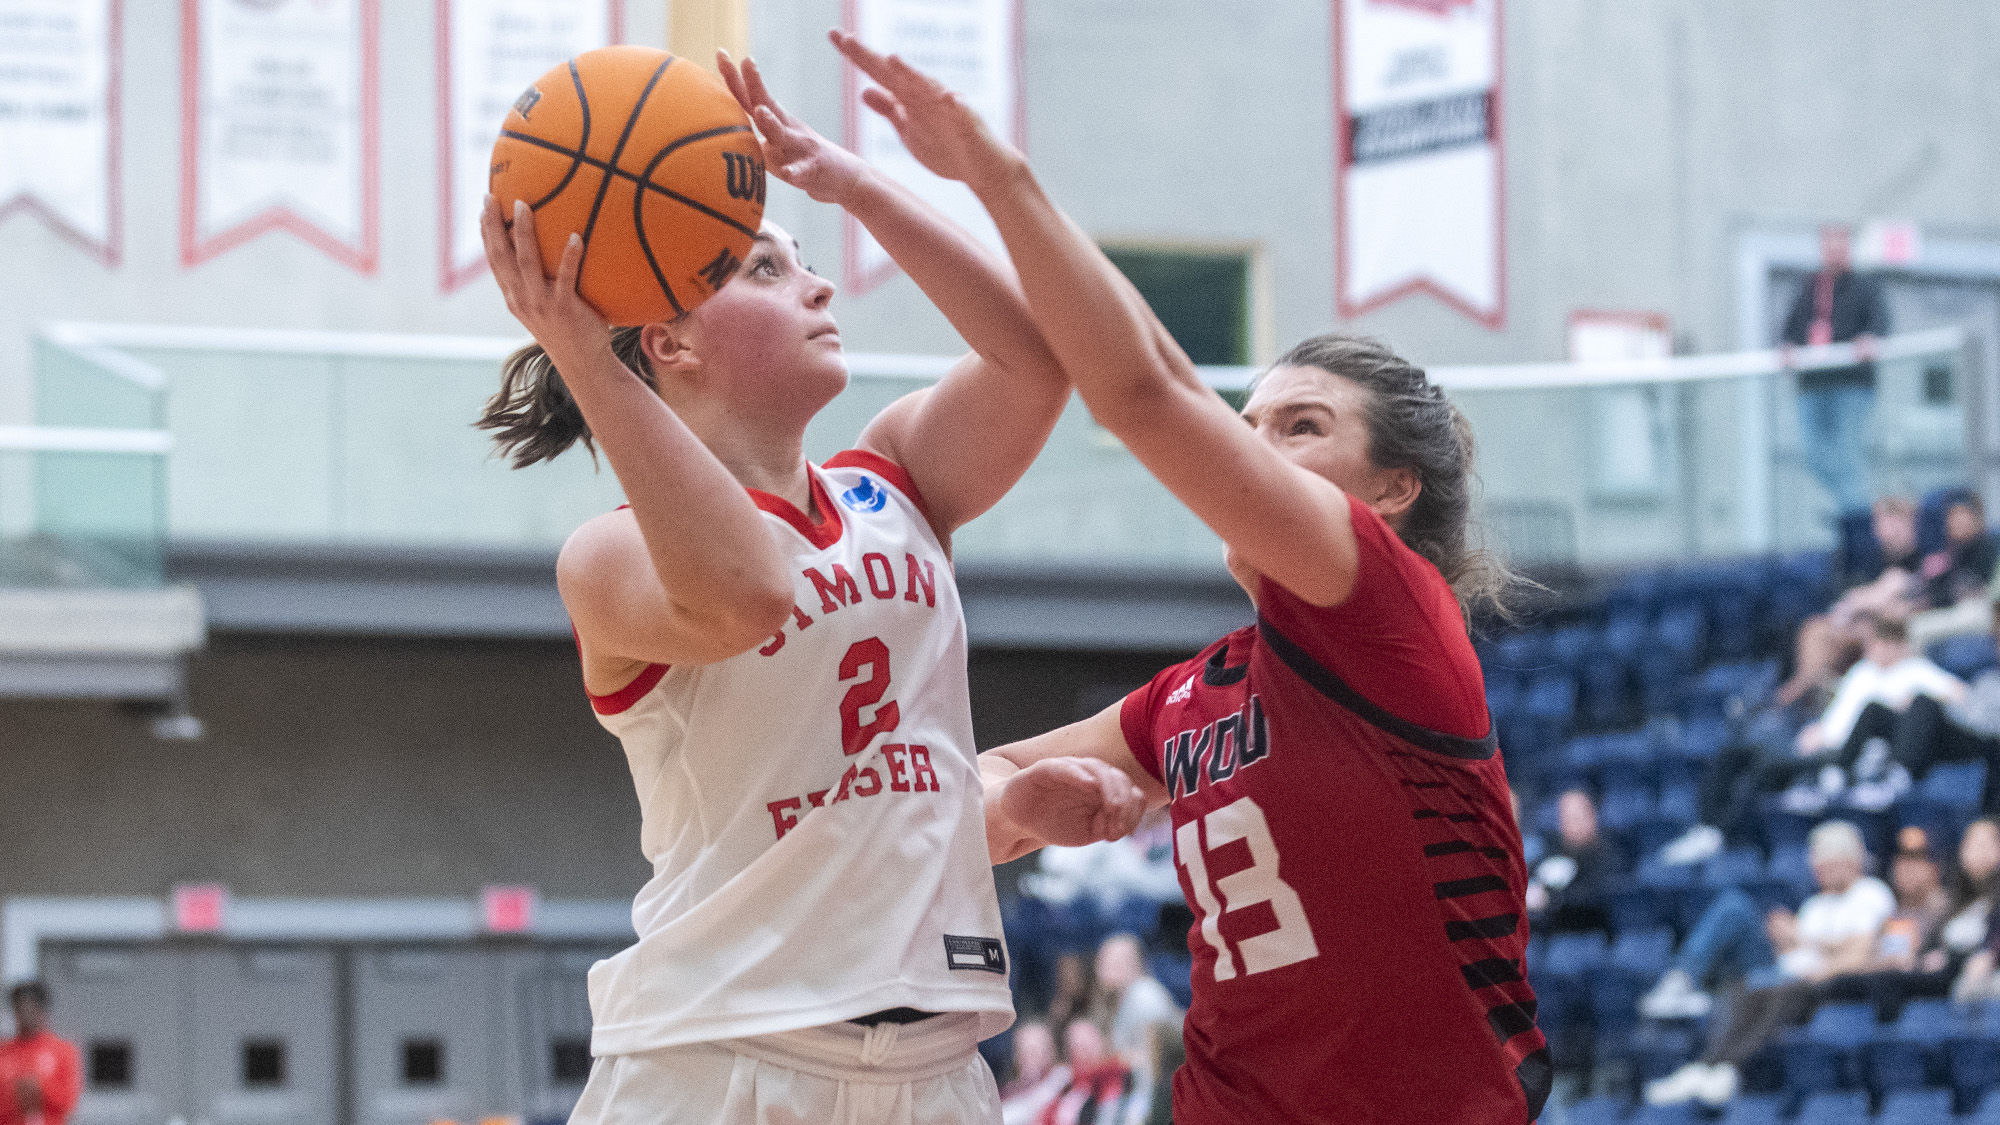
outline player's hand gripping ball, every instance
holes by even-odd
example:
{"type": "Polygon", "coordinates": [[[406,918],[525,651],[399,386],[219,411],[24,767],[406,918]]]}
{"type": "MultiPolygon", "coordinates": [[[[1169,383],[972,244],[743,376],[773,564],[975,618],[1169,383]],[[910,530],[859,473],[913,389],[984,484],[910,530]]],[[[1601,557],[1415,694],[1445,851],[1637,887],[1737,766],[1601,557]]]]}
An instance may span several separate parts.
{"type": "Polygon", "coordinates": [[[578,292],[614,327],[669,320],[698,305],[733,276],[761,223],[766,194],[764,159],[747,117],[722,81],[691,61],[646,47],[614,46],[584,53],[540,77],[513,105],[493,151],[489,188],[509,218],[517,199],[530,204],[545,270],[554,270],[572,233],[585,243],[578,292]]]}

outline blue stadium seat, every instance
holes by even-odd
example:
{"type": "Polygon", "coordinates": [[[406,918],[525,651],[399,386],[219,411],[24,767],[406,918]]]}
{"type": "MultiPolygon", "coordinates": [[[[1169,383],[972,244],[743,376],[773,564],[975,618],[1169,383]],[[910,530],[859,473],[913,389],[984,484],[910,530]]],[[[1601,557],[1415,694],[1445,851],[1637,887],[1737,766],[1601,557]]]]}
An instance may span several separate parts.
{"type": "Polygon", "coordinates": [[[1609,614],[1599,637],[1599,644],[1604,652],[1624,663],[1632,662],[1644,646],[1647,632],[1647,611],[1637,607],[1620,607],[1609,614]]]}
{"type": "Polygon", "coordinates": [[[1704,763],[1713,759],[1729,742],[1730,730],[1727,721],[1716,717],[1700,717],[1681,724],[1679,735],[1670,748],[1674,757],[1688,762],[1704,763]]]}
{"type": "Polygon", "coordinates": [[[1778,1095],[1766,1094],[1745,1094],[1738,1097],[1726,1107],[1718,1121],[1718,1125],[1780,1125],[1783,1101],[1778,1095]]]}
{"type": "Polygon", "coordinates": [[[1550,631],[1544,638],[1542,653],[1544,661],[1559,668],[1573,670],[1580,668],[1594,639],[1592,631],[1588,626],[1576,625],[1550,631]]]}
{"type": "Polygon", "coordinates": [[[1941,763],[1931,768],[1917,787],[1917,796],[1924,801],[1952,810],[1974,810],[1979,807],[1983,796],[1986,777],[1986,763],[1982,761],[1941,763]]]}
{"type": "Polygon", "coordinates": [[[1875,1125],[1951,1125],[1953,1109],[1952,1091],[1945,1089],[1927,1089],[1923,1090],[1900,1090],[1889,1093],[1883,1101],[1881,1110],[1875,1119],[1875,1125]]]}
{"type": "Polygon", "coordinates": [[[1703,664],[1704,646],[1707,630],[1706,617],[1699,603],[1686,603],[1665,608],[1653,624],[1649,644],[1672,654],[1683,672],[1691,671],[1703,664]]]}
{"type": "Polygon", "coordinates": [[[1754,882],[1763,876],[1765,868],[1765,858],[1756,848],[1740,847],[1727,850],[1712,857],[1703,866],[1702,880],[1705,885],[1718,889],[1743,886],[1754,882]]]}
{"type": "Polygon", "coordinates": [[[1150,972],[1164,986],[1183,1010],[1190,1006],[1192,997],[1192,957],[1167,951],[1156,951],[1147,958],[1147,965],[1150,972]]]}
{"type": "Polygon", "coordinates": [[[1674,926],[1679,922],[1679,901],[1676,893],[1634,883],[1613,887],[1608,896],[1608,909],[1613,929],[1620,933],[1674,926]]]}
{"type": "Polygon", "coordinates": [[[1920,999],[1907,1002],[1890,1030],[1896,1038],[1937,1047],[1967,1030],[1967,1022],[1952,1001],[1941,999],[1920,999]]]}
{"type": "MultiPolygon", "coordinates": [[[[1945,1046],[1945,1066],[1947,1079],[1961,1105],[1975,1105],[1984,1094],[2000,1084],[2000,1041],[1982,1036],[1949,1040],[1945,1046]]],[[[1996,1106],[2000,1106],[2000,1098],[1988,1099],[1996,1106]]],[[[2000,1123],[2000,1113],[1996,1113],[1993,1120],[2000,1123]]]]}
{"type": "Polygon", "coordinates": [[[1888,1033],[1872,1041],[1863,1052],[1867,1086],[1878,1094],[1889,1092],[1921,1089],[1931,1084],[1931,1071],[1934,1065],[1942,1073],[1941,1045],[1900,1038],[1888,1033]]]}
{"type": "Polygon", "coordinates": [[[1685,782],[1672,785],[1662,785],[1655,812],[1660,818],[1685,827],[1699,821],[1699,802],[1697,785],[1685,782]]]}
{"type": "Polygon", "coordinates": [[[1955,1103],[1955,1108],[1965,1111],[1965,1116],[1953,1120],[1960,1125],[2000,1125],[2000,1096],[1992,1096],[1980,1101],[1971,1102],[1959,1101],[1955,1103]]]}
{"type": "Polygon", "coordinates": [[[1837,1093],[1825,1092],[1814,1094],[1805,1099],[1795,1118],[1799,1125],[1871,1125],[1867,1093],[1858,1091],[1837,1093]]]}
{"type": "Polygon", "coordinates": [[[1820,1006],[1804,1029],[1788,1035],[1782,1043],[1785,1073],[1785,1089],[1794,1099],[1861,1085],[1860,1054],[1875,1032],[1874,1009],[1868,1004],[1831,1004],[1820,1006]]]}
{"type": "Polygon", "coordinates": [[[1492,643],[1492,659],[1497,666],[1523,672],[1540,669],[1544,662],[1545,640],[1546,634],[1537,630],[1521,630],[1496,638],[1492,643]]]}
{"type": "Polygon", "coordinates": [[[1684,1104],[1664,1106],[1640,1105],[1625,1121],[1627,1125],[1692,1125],[1699,1120],[1695,1106],[1689,1102],[1684,1104]]]}
{"type": "Polygon", "coordinates": [[[1582,1099],[1570,1104],[1563,1117],[1569,1125],[1616,1125],[1623,1120],[1629,1103],[1621,1099],[1604,1096],[1596,1096],[1582,1099]]]}
{"type": "Polygon", "coordinates": [[[1946,638],[1930,646],[1927,654],[1936,664],[1969,682],[1982,672],[2000,665],[2000,652],[1996,647],[1992,634],[1983,632],[1946,638]]]}
{"type": "Polygon", "coordinates": [[[1552,935],[1545,951],[1541,972],[1550,980],[1577,979],[1603,965],[1608,957],[1609,945],[1606,935],[1600,932],[1560,933],[1552,935]]]}
{"type": "Polygon", "coordinates": [[[1630,831],[1654,815],[1655,801],[1649,790],[1639,787],[1628,786],[1605,790],[1599,806],[1600,823],[1607,832],[1622,833],[1630,831]]]}
{"type": "Polygon", "coordinates": [[[1639,717],[1640,701],[1632,683],[1631,672],[1626,662],[1600,649],[1597,658],[1583,662],[1578,669],[1579,685],[1578,722],[1587,729],[1610,729],[1627,725],[1639,717]]]}

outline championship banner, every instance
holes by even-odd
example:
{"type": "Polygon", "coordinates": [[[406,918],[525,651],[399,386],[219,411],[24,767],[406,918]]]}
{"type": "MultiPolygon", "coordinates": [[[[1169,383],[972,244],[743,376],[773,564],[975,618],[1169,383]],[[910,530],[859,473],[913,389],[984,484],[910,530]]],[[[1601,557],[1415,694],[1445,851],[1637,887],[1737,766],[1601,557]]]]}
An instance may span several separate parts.
{"type": "MultiPolygon", "coordinates": [[[[845,0],[844,28],[876,52],[895,54],[959,94],[999,136],[1025,148],[1025,131],[1021,103],[1021,22],[1019,0],[845,0]]],[[[860,101],[865,82],[853,66],[843,66],[846,145],[996,250],[1005,253],[999,233],[969,188],[927,172],[905,149],[890,124],[860,101]]],[[[845,283],[851,293],[866,292],[895,272],[894,262],[855,219],[845,217],[845,283]]]]}
{"type": "Polygon", "coordinates": [[[576,55],[623,40],[623,0],[436,0],[440,187],[440,274],[442,291],[449,293],[486,271],[479,225],[480,213],[489,180],[489,162],[505,116],[522,91],[550,69],[576,55]]]}
{"type": "Polygon", "coordinates": [[[378,0],[183,0],[182,53],[182,178],[181,250],[184,265],[195,266],[272,230],[284,229],[359,272],[374,273],[379,259],[377,42],[379,34],[378,0]]]}
{"type": "Polygon", "coordinates": [[[121,253],[121,227],[118,183],[121,19],[121,0],[0,0],[0,222],[17,211],[32,212],[106,265],[116,265],[121,253]]]}
{"type": "Polygon", "coordinates": [[[1501,0],[1334,0],[1336,160],[1336,271],[1339,314],[1353,319],[1418,291],[1430,293],[1492,329],[1504,324],[1504,212],[1501,113],[1501,0]]]}

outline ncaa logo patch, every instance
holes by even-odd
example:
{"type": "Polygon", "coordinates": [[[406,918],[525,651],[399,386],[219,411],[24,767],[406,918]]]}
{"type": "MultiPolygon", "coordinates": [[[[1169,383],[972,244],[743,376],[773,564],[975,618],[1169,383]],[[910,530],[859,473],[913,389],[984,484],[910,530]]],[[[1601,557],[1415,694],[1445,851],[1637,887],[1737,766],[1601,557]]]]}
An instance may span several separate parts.
{"type": "Polygon", "coordinates": [[[887,492],[871,477],[864,475],[856,486],[842,493],[839,499],[853,511],[870,513],[882,511],[887,502],[887,492]]]}

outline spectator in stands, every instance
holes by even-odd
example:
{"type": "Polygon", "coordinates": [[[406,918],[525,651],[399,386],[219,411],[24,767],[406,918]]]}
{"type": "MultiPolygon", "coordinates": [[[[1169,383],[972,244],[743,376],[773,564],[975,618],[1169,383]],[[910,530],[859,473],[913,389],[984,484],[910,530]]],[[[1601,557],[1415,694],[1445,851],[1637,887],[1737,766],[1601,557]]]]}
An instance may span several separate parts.
{"type": "Polygon", "coordinates": [[[1057,1060],[1054,1036],[1048,1025],[1039,1021],[1029,1020],[1017,1023],[1013,1029],[1013,1075],[1000,1091],[1003,1125],[1031,1125],[1070,1082],[1070,1068],[1057,1060]]]}
{"type": "Polygon", "coordinates": [[[1921,651],[1945,637],[1991,632],[1994,622],[1992,603],[1997,554],[1989,537],[1980,496],[1968,489],[1952,495],[1945,510],[1946,547],[1924,558],[1921,568],[1932,608],[1911,618],[1910,628],[1912,644],[1921,651]]]}
{"type": "Polygon", "coordinates": [[[1763,913],[1743,890],[1726,891],[1703,913],[1657,985],[1640,1000],[1641,1015],[1656,1019],[1699,1018],[1709,1012],[1713,1000],[1703,986],[1746,980],[1753,988],[1795,980],[1820,980],[1864,963],[1873,939],[1895,906],[1893,894],[1880,880],[1865,874],[1867,855],[1860,833],[1852,824],[1835,820],[1815,826],[1808,839],[1808,855],[1820,892],[1807,899],[1797,914],[1780,908],[1763,913]]]}
{"type": "Polygon", "coordinates": [[[1151,1107],[1155,1087],[1166,1076],[1156,1069],[1156,1047],[1163,1032],[1178,1039],[1184,1014],[1165,988],[1145,967],[1140,940],[1132,934],[1113,934],[1099,948],[1094,967],[1095,987],[1090,1011],[1093,1021],[1108,1034],[1110,1047],[1129,1067],[1133,1075],[1134,1099],[1151,1107]]]}
{"type": "Polygon", "coordinates": [[[1132,1071],[1118,1055],[1109,1051],[1099,1028],[1087,1019],[1075,1019],[1064,1027],[1064,1045],[1070,1072],[1068,1080],[1036,1120],[1037,1125],[1142,1125],[1150,1108],[1149,1102],[1138,1096],[1132,1071]]]}
{"type": "Polygon", "coordinates": [[[1095,987],[1091,1011],[1097,1023],[1108,1032],[1112,1049],[1132,1060],[1147,1048],[1153,1025],[1169,1025],[1178,1035],[1183,1013],[1166,988],[1148,972],[1142,958],[1142,945],[1137,937],[1126,932],[1108,937],[1099,949],[1095,964],[1095,987]]]}
{"type": "Polygon", "coordinates": [[[1900,711],[1880,701],[1870,702],[1857,717],[1849,746],[1881,739],[1893,759],[1914,779],[1922,779],[1933,765],[1943,762],[1985,761],[1987,767],[1982,807],[1989,812],[2000,811],[2000,669],[1986,669],[1954,700],[1941,700],[1929,694],[1918,694],[1900,711]]]}
{"type": "Polygon", "coordinates": [[[0,1042],[0,1125],[64,1125],[81,1093],[81,1060],[78,1048],[47,1030],[50,997],[46,986],[39,981],[25,981],[10,988],[9,999],[15,1022],[15,1036],[0,1042]]]}
{"type": "MultiPolygon", "coordinates": [[[[1699,863],[1720,851],[1727,837],[1741,838],[1761,793],[1785,789],[1784,807],[1808,815],[1818,814],[1840,796],[1859,809],[1879,811],[1899,796],[1933,759],[1921,757],[1915,749],[1900,754],[1888,732],[1918,699],[1954,703],[1967,697],[1964,683],[1912,649],[1900,619],[1864,613],[1856,621],[1865,638],[1863,657],[1842,675],[1817,717],[1786,738],[1785,728],[1817,698],[1808,694],[1763,713],[1751,726],[1766,728],[1725,748],[1706,769],[1697,794],[1701,822],[1661,849],[1662,863],[1699,863]]],[[[1937,725],[1921,726],[1939,704],[1933,701],[1917,709],[1908,738],[1932,737],[1937,725]]],[[[1986,751],[1955,743],[1946,753],[1977,757],[1986,751]]],[[[1994,721],[2000,725],[2000,680],[1994,682],[1994,721]]]]}
{"type": "Polygon", "coordinates": [[[1891,331],[1887,304],[1875,279],[1851,271],[1851,233],[1845,225],[1827,224],[1820,231],[1822,267],[1806,284],[1784,320],[1780,352],[1784,367],[1795,367],[1797,347],[1853,342],[1855,363],[1800,370],[1798,397],[1803,450],[1810,471],[1843,512],[1861,509],[1872,495],[1864,446],[1875,400],[1875,357],[1879,338],[1891,331]]]}
{"type": "Polygon", "coordinates": [[[1864,872],[1867,856],[1859,831],[1844,821],[1828,821],[1816,827],[1809,838],[1809,853],[1820,892],[1807,899],[1797,914],[1780,908],[1769,911],[1760,930],[1755,904],[1741,890],[1726,891],[1702,916],[1660,984],[1641,1001],[1641,1013],[1651,1018],[1692,1018],[1706,1013],[1711,1001],[1696,987],[1731,958],[1748,969],[1727,1017],[1713,1023],[1702,1058],[1646,1085],[1644,1097],[1651,1104],[1677,1104],[1696,1099],[1717,1106],[1733,1099],[1740,1083],[1740,1065],[1780,1030],[1811,1012],[1821,981],[1866,967],[1881,929],[1897,906],[1889,888],[1864,872]]]}
{"type": "Polygon", "coordinates": [[[1824,809],[1830,800],[1844,792],[1855,807],[1879,812],[1910,786],[1910,771],[1893,761],[1888,741],[1856,728],[1863,713],[1871,704],[1899,714],[1909,708],[1915,699],[1925,696],[1946,704],[1959,702],[1966,697],[1966,685],[1909,646],[1905,620],[1871,613],[1859,615],[1857,624],[1863,633],[1863,656],[1842,678],[1822,716],[1801,729],[1795,741],[1796,761],[1790,765],[1793,776],[1810,775],[1786,794],[1786,808],[1811,815],[1824,809]]]}
{"type": "Polygon", "coordinates": [[[1626,860],[1616,845],[1601,834],[1596,806],[1588,792],[1576,788],[1563,793],[1557,802],[1558,834],[1554,845],[1535,863],[1526,896],[1532,932],[1589,931],[1610,929],[1609,896],[1627,870],[1626,860]]]}
{"type": "Polygon", "coordinates": [[[1985,946],[1996,872],[2000,872],[2000,829],[1992,819],[1980,819],[1968,827],[1960,839],[1958,869],[1949,892],[1944,889],[1926,833],[1920,827],[1905,827],[1899,834],[1899,852],[1892,871],[1899,911],[1884,927],[1873,962],[1862,972],[1829,979],[1820,999],[1865,1001],[1874,1005],[1879,1021],[1892,1022],[1909,999],[1947,996],[1968,960],[1985,946]]]}

